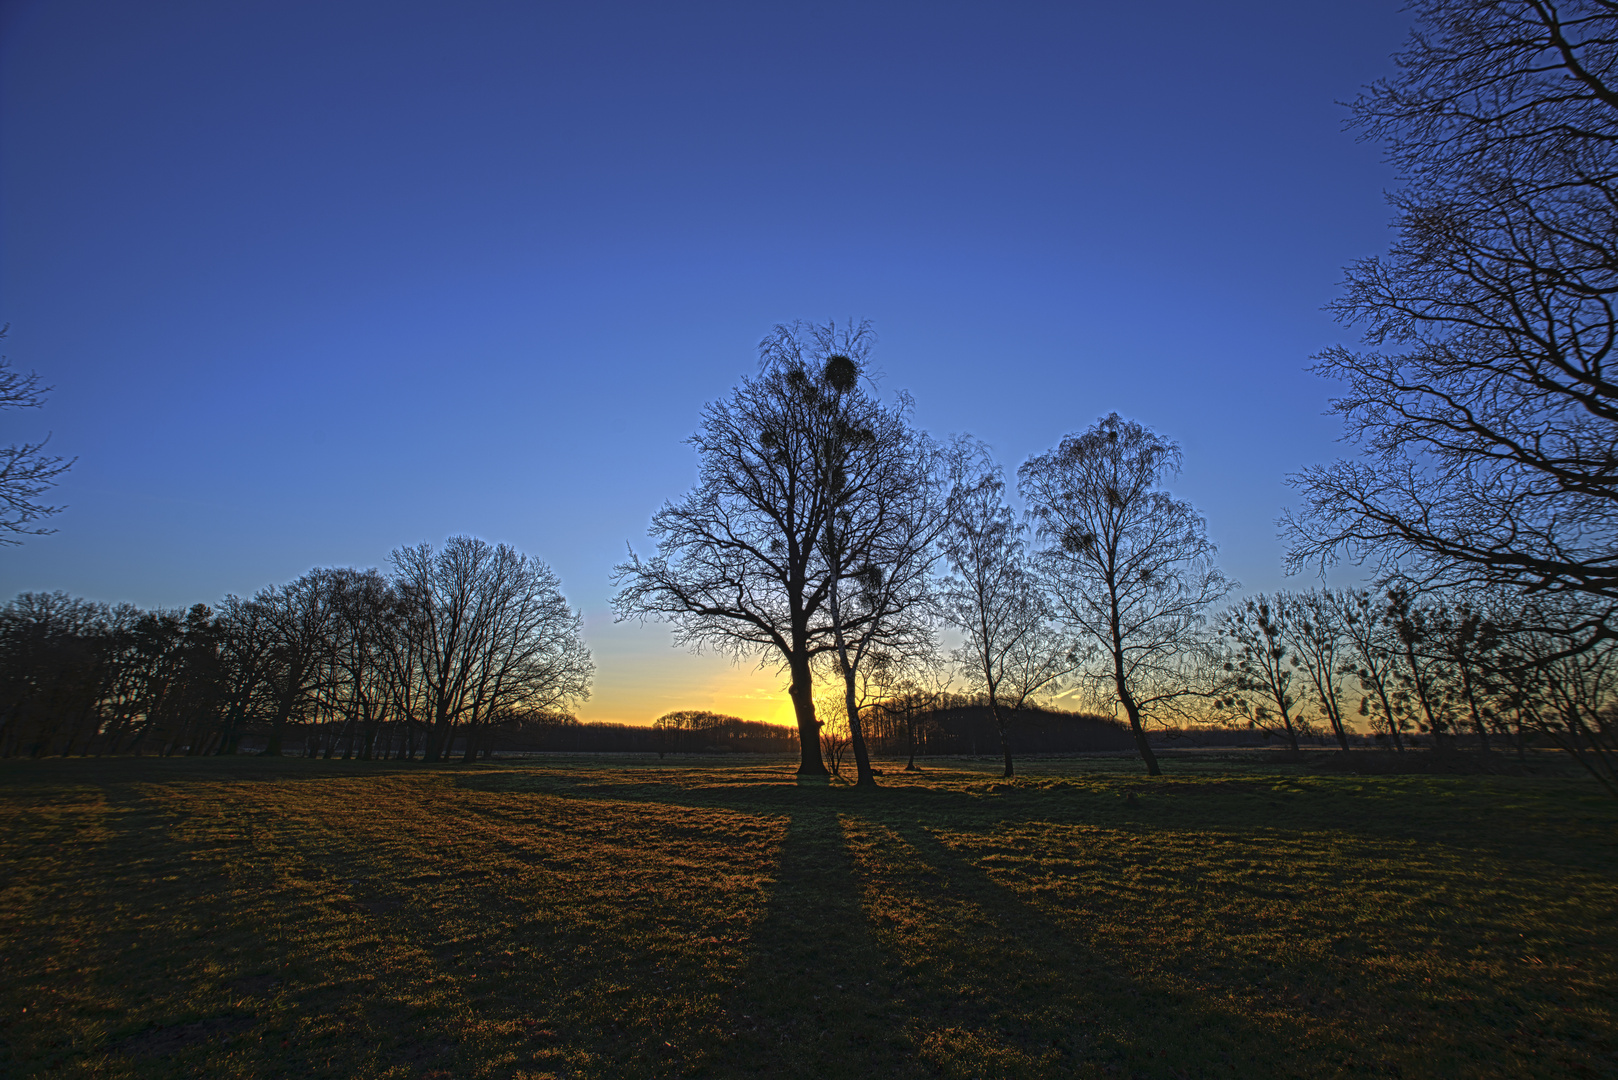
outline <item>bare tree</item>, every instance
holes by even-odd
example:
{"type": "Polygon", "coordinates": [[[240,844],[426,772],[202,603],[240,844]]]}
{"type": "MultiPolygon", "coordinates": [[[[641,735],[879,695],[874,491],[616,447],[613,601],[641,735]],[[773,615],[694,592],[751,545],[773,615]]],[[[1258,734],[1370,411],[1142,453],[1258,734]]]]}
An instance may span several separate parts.
{"type": "Polygon", "coordinates": [[[398,592],[378,570],[336,570],[330,583],[338,622],[334,651],[334,671],[341,674],[339,709],[344,717],[344,727],[351,734],[343,756],[346,760],[353,752],[352,730],[358,728],[360,740],[359,760],[372,760],[377,730],[390,702],[395,667],[390,663],[392,638],[400,632],[398,592]]]}
{"type": "Polygon", "coordinates": [[[217,753],[229,755],[237,754],[242,736],[249,725],[274,706],[266,706],[269,670],[275,662],[275,637],[266,612],[251,602],[228,594],[221,603],[219,613],[222,698],[221,738],[217,753]]]}
{"type": "Polygon", "coordinates": [[[1405,710],[1399,705],[1397,638],[1386,608],[1366,589],[1348,589],[1329,594],[1334,605],[1348,648],[1345,670],[1357,677],[1363,695],[1360,714],[1384,723],[1396,751],[1403,752],[1405,748],[1401,735],[1405,722],[1405,710]]]}
{"type": "Polygon", "coordinates": [[[1433,651],[1434,638],[1439,631],[1440,614],[1433,605],[1408,588],[1395,588],[1388,592],[1387,616],[1395,634],[1403,667],[1400,679],[1419,709],[1423,720],[1422,726],[1432,737],[1434,750],[1445,750],[1452,720],[1452,700],[1449,683],[1443,662],[1433,651]]]}
{"type": "Polygon", "coordinates": [[[1606,601],[1591,611],[1584,642],[1609,634],[1618,594],[1618,385],[1609,374],[1618,324],[1618,6],[1606,0],[1417,0],[1418,25],[1392,78],[1375,84],[1351,104],[1353,126],[1386,146],[1405,183],[1393,197],[1398,237],[1388,254],[1350,266],[1337,315],[1364,330],[1365,351],[1336,347],[1318,356],[1315,370],[1346,385],[1333,406],[1367,457],[1308,469],[1291,479],[1305,501],[1300,513],[1286,517],[1292,566],[1346,557],[1405,572],[1420,587],[1456,582],[1584,592],[1606,601]]]}
{"type": "Polygon", "coordinates": [[[119,675],[118,640],[133,618],[116,619],[107,606],[73,598],[62,592],[44,593],[24,592],[0,609],[0,757],[22,753],[35,758],[47,754],[60,726],[71,716],[92,715],[119,675]]]}
{"type": "Polygon", "coordinates": [[[1028,460],[1019,470],[1019,487],[1045,546],[1036,556],[1043,580],[1061,618],[1095,645],[1108,670],[1092,673],[1109,682],[1128,718],[1142,758],[1152,776],[1160,773],[1143,724],[1152,710],[1207,691],[1189,682],[1185,654],[1200,646],[1205,609],[1233,587],[1213,563],[1215,548],[1206,535],[1204,520],[1188,502],[1175,499],[1159,485],[1179,471],[1180,448],[1139,424],[1113,413],[1082,434],[1066,436],[1055,450],[1028,460]]]}
{"type": "Polygon", "coordinates": [[[1495,658],[1507,702],[1517,709],[1521,725],[1569,753],[1612,795],[1618,796],[1618,647],[1608,640],[1584,649],[1569,648],[1569,641],[1582,637],[1588,615],[1574,596],[1542,597],[1520,613],[1519,619],[1507,629],[1495,658]]]}
{"type": "Polygon", "coordinates": [[[852,743],[847,714],[841,710],[831,706],[833,702],[827,701],[828,708],[824,712],[828,719],[822,722],[820,728],[820,748],[828,765],[831,775],[841,778],[844,758],[852,743]]]}
{"type": "Polygon", "coordinates": [[[437,762],[447,752],[453,726],[459,718],[477,674],[477,655],[489,621],[489,599],[482,585],[494,552],[488,544],[467,536],[451,537],[439,552],[426,543],[393,551],[394,578],[408,613],[404,625],[413,642],[407,654],[413,666],[411,682],[419,681],[424,714],[418,718],[428,727],[424,761],[437,762]]]}
{"type": "Polygon", "coordinates": [[[1293,660],[1287,607],[1276,597],[1258,594],[1221,611],[1215,626],[1226,651],[1218,678],[1221,702],[1267,734],[1279,733],[1295,753],[1299,749],[1297,711],[1303,702],[1293,686],[1298,664],[1293,660]]]}
{"type": "Polygon", "coordinates": [[[1341,688],[1338,679],[1347,660],[1348,650],[1344,628],[1339,619],[1340,605],[1336,593],[1324,589],[1300,593],[1284,594],[1279,600],[1287,610],[1286,626],[1296,662],[1307,678],[1320,711],[1329,724],[1340,748],[1345,751],[1349,749],[1349,728],[1342,711],[1341,688]]]}
{"type": "Polygon", "coordinates": [[[489,623],[480,644],[477,675],[466,716],[465,762],[475,761],[479,739],[491,725],[518,716],[554,712],[588,698],[594,665],[582,639],[582,616],[570,608],[560,591],[560,580],[549,567],[503,546],[498,547],[487,583],[492,599],[489,623]]]}
{"type": "Polygon", "coordinates": [[[268,742],[262,754],[277,757],[283,753],[286,724],[295,717],[302,716],[325,677],[330,662],[336,625],[329,570],[318,568],[283,586],[269,586],[256,594],[251,602],[260,626],[269,638],[268,662],[262,671],[273,701],[268,742]]]}
{"type": "Polygon", "coordinates": [[[1452,681],[1451,696],[1458,711],[1464,710],[1482,751],[1490,751],[1487,701],[1492,691],[1490,672],[1495,667],[1494,654],[1501,645],[1501,627],[1469,596],[1460,600],[1444,599],[1429,606],[1427,641],[1428,650],[1446,669],[1452,681]]]}
{"type": "Polygon", "coordinates": [[[1000,738],[1006,778],[1015,775],[1007,721],[1033,695],[1052,688],[1076,667],[1077,659],[1069,643],[1051,630],[1044,596],[1029,563],[1022,526],[1004,500],[1005,476],[983,444],[963,438],[952,447],[952,486],[948,529],[942,542],[951,573],[942,586],[946,619],[965,635],[957,657],[968,685],[983,693],[1000,738]]]}
{"type": "Polygon", "coordinates": [[[403,624],[411,642],[402,652],[413,682],[419,682],[424,721],[430,724],[424,760],[435,763],[449,754],[456,724],[464,727],[467,761],[474,759],[480,727],[521,707],[538,712],[587,696],[593,666],[580,636],[582,621],[560,595],[559,582],[550,568],[508,547],[465,536],[455,536],[436,552],[428,543],[394,551],[395,581],[406,610],[403,624]]]}
{"type": "MultiPolygon", "coordinates": [[[[677,642],[785,668],[800,735],[800,774],[825,775],[815,708],[814,667],[816,659],[863,632],[879,620],[879,609],[844,612],[840,582],[869,574],[885,555],[872,545],[890,538],[891,523],[857,513],[854,491],[880,473],[889,433],[907,430],[904,404],[884,408],[859,388],[872,338],[868,325],[780,325],[761,343],[759,375],[745,379],[728,397],[705,407],[701,430],[690,438],[700,460],[699,484],[680,501],[667,504],[651,520],[658,552],[647,560],[632,552],[615,570],[617,617],[672,622],[677,642]]],[[[883,588],[900,588],[882,567],[883,588]]]]}
{"type": "MultiPolygon", "coordinates": [[[[908,401],[902,398],[897,408],[886,410],[872,400],[848,401],[845,390],[836,403],[851,414],[827,442],[823,475],[833,505],[821,546],[830,582],[828,610],[833,648],[827,653],[842,683],[858,786],[875,785],[861,712],[862,668],[880,653],[887,667],[931,652],[936,605],[929,573],[940,555],[935,543],[949,522],[940,469],[941,457],[930,438],[907,423],[908,401]]],[[[826,367],[829,376],[846,357],[834,356],[826,367]]]]}
{"type": "Polygon", "coordinates": [[[907,758],[906,772],[920,771],[916,763],[918,725],[926,724],[926,717],[936,709],[949,691],[952,681],[951,664],[938,650],[936,638],[900,652],[881,651],[870,657],[860,670],[861,706],[871,701],[890,725],[895,721],[903,726],[907,758]]]}
{"type": "MultiPolygon", "coordinates": [[[[15,443],[0,449],[0,544],[19,544],[21,536],[47,534],[55,530],[34,526],[34,522],[59,512],[64,507],[47,504],[39,500],[55,485],[58,477],[72,467],[74,460],[45,453],[50,436],[37,442],[15,443]]],[[[50,388],[40,386],[38,374],[17,372],[8,358],[0,357],[0,410],[42,408],[50,388]]],[[[0,338],[4,338],[7,328],[0,328],[0,338]]]]}

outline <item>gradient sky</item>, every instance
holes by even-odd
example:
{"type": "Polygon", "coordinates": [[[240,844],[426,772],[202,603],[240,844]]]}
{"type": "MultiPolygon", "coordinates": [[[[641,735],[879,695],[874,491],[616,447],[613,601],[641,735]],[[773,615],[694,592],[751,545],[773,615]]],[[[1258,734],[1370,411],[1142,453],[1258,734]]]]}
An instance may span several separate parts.
{"type": "Polygon", "coordinates": [[[58,588],[96,599],[178,607],[291,579],[314,565],[383,565],[393,547],[463,532],[510,543],[553,564],[585,622],[600,671],[582,719],[645,722],[671,708],[715,708],[762,720],[791,715],[776,675],[669,649],[666,629],[612,624],[608,573],[660,504],[691,486],[698,410],[756,368],[756,341],[779,320],[871,318],[884,388],[913,393],[919,422],[940,436],[965,429],[991,442],[1008,469],[1114,409],[1180,441],[1187,465],[1174,490],[1204,511],[1228,572],[1253,590],[1284,585],[1274,519],[1288,500],[1285,473],[1342,453],[1325,383],[1303,370],[1312,352],[1353,337],[1322,312],[1347,262],[1387,246],[1391,176],[1376,148],[1342,132],[1342,101],[1388,70],[1409,25],[1396,0],[1351,2],[636,4],[11,0],[0,9],[0,318],[12,327],[3,352],[56,387],[43,413],[0,416],[0,441],[53,434],[52,448],[80,459],[56,492],[58,533],[0,552],[0,595],[58,588]]]}

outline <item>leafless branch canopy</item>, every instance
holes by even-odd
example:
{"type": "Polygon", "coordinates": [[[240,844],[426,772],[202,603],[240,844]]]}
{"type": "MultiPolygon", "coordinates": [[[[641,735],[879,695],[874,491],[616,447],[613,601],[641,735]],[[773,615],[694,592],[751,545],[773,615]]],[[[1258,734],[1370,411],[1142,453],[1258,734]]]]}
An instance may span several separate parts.
{"type": "Polygon", "coordinates": [[[1606,0],[1425,0],[1414,5],[1420,22],[1391,79],[1375,84],[1351,104],[1353,127],[1386,145],[1405,182],[1392,197],[1398,238],[1388,253],[1349,267],[1343,296],[1331,306],[1342,321],[1361,327],[1367,349],[1332,348],[1319,356],[1314,370],[1346,386],[1332,405],[1367,458],[1308,468],[1291,479],[1304,505],[1284,518],[1291,569],[1347,558],[1405,572],[1424,583],[1505,583],[1536,590],[1572,589],[1618,599],[1618,386],[1612,372],[1618,279],[1618,6],[1606,0]]]}
{"type": "MultiPolygon", "coordinates": [[[[43,502],[42,497],[73,464],[75,460],[45,453],[48,437],[39,441],[16,443],[0,448],[0,545],[20,543],[21,536],[49,534],[53,530],[34,524],[64,508],[43,502]]],[[[7,358],[0,357],[0,410],[41,408],[50,389],[41,385],[37,374],[18,372],[7,358]]]]}

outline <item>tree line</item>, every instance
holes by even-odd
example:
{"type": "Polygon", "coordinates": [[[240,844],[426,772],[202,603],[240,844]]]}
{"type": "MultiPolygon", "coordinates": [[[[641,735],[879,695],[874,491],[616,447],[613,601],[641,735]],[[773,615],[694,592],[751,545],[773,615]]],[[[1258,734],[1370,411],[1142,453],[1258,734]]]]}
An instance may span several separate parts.
{"type": "Polygon", "coordinates": [[[1359,723],[1395,752],[1405,752],[1411,733],[1419,733],[1440,752],[1461,740],[1485,752],[1505,748],[1521,756],[1531,746],[1554,746],[1568,752],[1613,794],[1618,795],[1618,713],[1618,648],[1611,639],[1588,641],[1589,609],[1565,597],[1528,597],[1506,590],[1414,590],[1396,585],[1388,589],[1321,589],[1255,595],[1222,611],[1215,621],[1215,669],[1210,673],[1215,715],[1246,722],[1298,749],[1301,737],[1322,733],[1346,750],[1359,723]]]}
{"type": "Polygon", "coordinates": [[[75,753],[234,754],[250,731],[263,739],[263,754],[286,753],[289,731],[309,732],[324,745],[293,748],[325,756],[442,761],[458,746],[470,761],[500,725],[553,712],[587,696],[594,667],[581,635],[582,620],[564,598],[551,568],[507,546],[458,535],[437,549],[425,544],[393,551],[391,571],[319,568],[246,599],[228,595],[214,608],[200,604],[182,612],[93,603],[60,594],[24,593],[0,610],[0,756],[75,753]]]}

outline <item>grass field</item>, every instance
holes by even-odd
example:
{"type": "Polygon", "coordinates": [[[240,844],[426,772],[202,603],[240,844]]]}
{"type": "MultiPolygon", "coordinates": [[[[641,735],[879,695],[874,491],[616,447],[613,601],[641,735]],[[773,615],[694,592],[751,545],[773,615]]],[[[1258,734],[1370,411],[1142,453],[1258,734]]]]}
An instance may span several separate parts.
{"type": "Polygon", "coordinates": [[[439,767],[257,759],[53,761],[0,764],[0,1071],[9,1076],[720,1077],[1618,1076],[1618,805],[1578,777],[1340,776],[1238,759],[1171,759],[1160,782],[1121,759],[1037,763],[1011,785],[971,762],[942,763],[917,777],[887,771],[881,792],[796,787],[787,765],[600,760],[439,767]]]}

